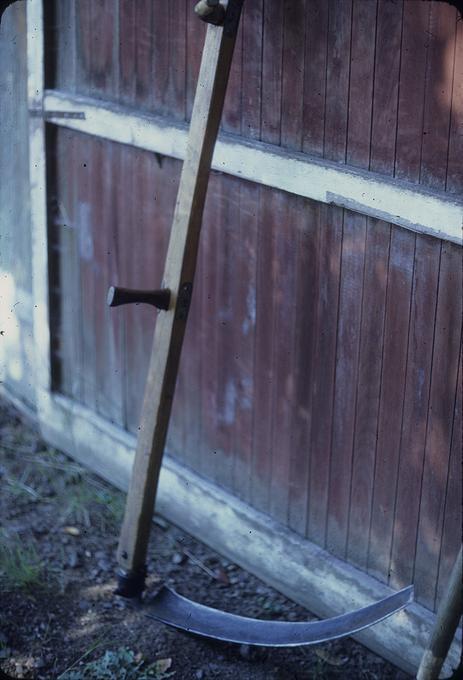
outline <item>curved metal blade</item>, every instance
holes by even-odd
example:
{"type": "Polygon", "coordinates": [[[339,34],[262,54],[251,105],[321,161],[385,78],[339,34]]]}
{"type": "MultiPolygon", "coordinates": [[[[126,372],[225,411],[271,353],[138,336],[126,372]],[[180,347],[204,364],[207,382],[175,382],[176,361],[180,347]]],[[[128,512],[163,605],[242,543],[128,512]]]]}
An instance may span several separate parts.
{"type": "Polygon", "coordinates": [[[277,647],[285,647],[315,644],[350,635],[377,623],[408,605],[413,599],[413,587],[411,586],[366,607],[332,618],[319,621],[303,622],[267,621],[239,616],[212,608],[190,600],[164,586],[150,603],[149,610],[146,615],[171,626],[205,637],[241,644],[277,647]]]}

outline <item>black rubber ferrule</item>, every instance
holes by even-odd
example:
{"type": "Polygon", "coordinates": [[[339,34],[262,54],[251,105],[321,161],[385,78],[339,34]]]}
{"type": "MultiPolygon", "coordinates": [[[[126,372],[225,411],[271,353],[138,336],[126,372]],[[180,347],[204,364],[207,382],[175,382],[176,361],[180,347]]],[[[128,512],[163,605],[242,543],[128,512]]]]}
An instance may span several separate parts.
{"type": "Polygon", "coordinates": [[[114,594],[127,598],[133,598],[140,597],[145,587],[145,581],[147,572],[146,565],[137,570],[131,571],[120,570],[117,574],[117,580],[118,584],[114,594]]]}

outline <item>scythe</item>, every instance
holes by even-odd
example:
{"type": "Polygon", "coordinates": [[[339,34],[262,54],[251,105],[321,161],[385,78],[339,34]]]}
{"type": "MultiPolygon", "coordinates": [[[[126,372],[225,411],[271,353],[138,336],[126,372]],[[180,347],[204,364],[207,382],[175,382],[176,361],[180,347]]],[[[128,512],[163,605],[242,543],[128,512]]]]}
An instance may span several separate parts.
{"type": "MultiPolygon", "coordinates": [[[[180,180],[161,289],[156,291],[141,291],[111,287],[108,294],[108,305],[113,306],[129,303],[148,303],[162,310],[157,319],[143,403],[135,456],[117,553],[119,566],[117,594],[126,597],[139,597],[144,589],[146,572],[145,562],[158,481],[162,461],[184,334],[193,287],[202,217],[214,147],[218,132],[243,0],[230,0],[225,8],[218,0],[200,0],[195,11],[208,25],[190,126],[186,153],[180,180]]],[[[165,623],[203,636],[231,642],[277,647],[314,644],[352,634],[376,623],[406,606],[412,600],[413,588],[408,587],[380,601],[341,616],[314,622],[291,622],[265,621],[238,616],[207,607],[187,599],[164,586],[146,608],[146,614],[165,623]]]]}

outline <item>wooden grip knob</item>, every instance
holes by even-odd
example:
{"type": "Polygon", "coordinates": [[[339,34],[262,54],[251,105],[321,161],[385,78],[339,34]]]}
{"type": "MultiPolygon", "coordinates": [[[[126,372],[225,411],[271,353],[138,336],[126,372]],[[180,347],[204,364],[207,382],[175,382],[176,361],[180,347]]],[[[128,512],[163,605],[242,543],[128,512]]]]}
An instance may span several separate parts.
{"type": "Polygon", "coordinates": [[[108,289],[107,300],[107,304],[112,307],[133,303],[135,304],[144,303],[152,305],[159,309],[166,310],[169,308],[170,300],[170,290],[166,289],[158,290],[138,290],[112,286],[108,289]]]}
{"type": "Polygon", "coordinates": [[[219,25],[223,24],[225,14],[225,10],[224,6],[220,4],[219,0],[200,0],[196,5],[194,9],[195,13],[204,21],[215,25],[219,25]]]}

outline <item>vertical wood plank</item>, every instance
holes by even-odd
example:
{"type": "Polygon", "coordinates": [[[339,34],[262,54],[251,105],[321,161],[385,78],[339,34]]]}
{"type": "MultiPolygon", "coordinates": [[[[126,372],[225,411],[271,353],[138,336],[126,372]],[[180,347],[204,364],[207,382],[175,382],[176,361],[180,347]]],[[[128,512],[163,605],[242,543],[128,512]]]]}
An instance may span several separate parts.
{"type": "Polygon", "coordinates": [[[341,557],[346,555],[352,466],[358,374],[359,340],[360,336],[366,231],[366,217],[345,210],[344,217],[341,262],[341,274],[337,331],[337,342],[331,454],[330,463],[327,535],[327,549],[341,557]]]}
{"type": "Polygon", "coordinates": [[[186,77],[187,43],[186,39],[187,23],[187,6],[184,0],[174,0],[168,3],[169,19],[169,75],[168,98],[168,109],[171,115],[177,120],[181,121],[185,120],[186,110],[186,77]]]}
{"type": "Polygon", "coordinates": [[[83,353],[82,358],[82,394],[85,405],[96,410],[96,348],[94,306],[95,291],[94,228],[95,221],[93,204],[94,196],[94,175],[96,171],[94,165],[98,166],[99,149],[95,141],[83,135],[78,146],[77,163],[78,211],[79,248],[81,277],[81,320],[83,353]]]}
{"type": "Polygon", "coordinates": [[[152,108],[154,104],[156,91],[153,81],[153,52],[155,48],[153,36],[155,29],[153,25],[153,12],[155,8],[160,3],[154,3],[149,0],[137,0],[135,4],[136,48],[136,78],[135,101],[138,106],[142,108],[152,108]]]}
{"type": "Polygon", "coordinates": [[[137,39],[135,18],[136,14],[136,4],[131,0],[119,0],[119,24],[120,28],[119,45],[119,71],[118,75],[119,83],[119,96],[121,101],[129,104],[133,103],[135,99],[136,79],[136,53],[137,49],[136,44],[137,39]]]}
{"type": "Polygon", "coordinates": [[[235,363],[235,355],[238,350],[234,342],[234,329],[237,322],[234,304],[236,294],[243,294],[242,281],[237,280],[234,273],[236,267],[237,245],[236,233],[239,228],[239,181],[234,178],[218,175],[220,220],[213,227],[217,233],[217,249],[215,255],[215,265],[217,270],[218,296],[218,311],[216,340],[217,344],[217,376],[216,451],[215,479],[223,487],[232,489],[233,481],[234,435],[237,423],[238,405],[238,387],[235,363]]]}
{"type": "Polygon", "coordinates": [[[338,313],[343,212],[341,208],[319,204],[319,273],[317,308],[317,336],[315,346],[316,363],[314,367],[312,383],[312,410],[309,509],[308,524],[308,537],[319,545],[325,545],[328,502],[329,474],[333,409],[336,345],[336,333],[338,313]]]}
{"type": "Polygon", "coordinates": [[[370,149],[372,103],[374,70],[377,1],[354,0],[352,12],[352,32],[350,62],[350,73],[348,107],[348,124],[346,162],[353,166],[367,169],[369,165],[370,149]]]}
{"type": "Polygon", "coordinates": [[[431,5],[426,85],[425,95],[423,129],[421,168],[420,181],[428,187],[439,190],[445,189],[446,170],[449,139],[450,118],[453,78],[453,68],[455,48],[456,8],[445,3],[431,5]]]}
{"type": "Polygon", "coordinates": [[[275,268],[274,263],[276,255],[275,230],[273,216],[277,208],[277,193],[262,185],[259,189],[259,207],[257,261],[256,305],[256,344],[254,370],[254,429],[252,483],[252,495],[253,503],[259,510],[268,511],[270,502],[269,494],[270,490],[272,443],[272,397],[275,379],[272,360],[275,337],[274,330],[274,320],[275,312],[273,304],[275,285],[275,268]]]}
{"type": "Polygon", "coordinates": [[[202,246],[204,250],[204,261],[201,313],[201,346],[207,360],[202,362],[201,371],[201,449],[200,472],[213,480],[217,463],[217,423],[218,401],[218,329],[220,309],[219,290],[219,275],[217,264],[219,241],[218,227],[221,223],[220,202],[221,198],[220,194],[221,182],[219,173],[212,173],[210,181],[201,236],[202,246]]]}
{"type": "Polygon", "coordinates": [[[400,75],[395,166],[395,175],[399,178],[414,182],[419,182],[421,153],[422,129],[427,52],[429,40],[429,19],[431,3],[413,2],[405,2],[404,7],[400,75]]]}
{"type": "Polygon", "coordinates": [[[447,191],[453,194],[459,194],[463,193],[463,165],[461,161],[463,154],[463,21],[457,21],[456,34],[453,86],[448,161],[446,187],[447,191]]]}
{"type": "Polygon", "coordinates": [[[444,524],[443,528],[435,609],[437,609],[446,591],[454,562],[456,558],[461,540],[462,514],[462,477],[461,470],[463,433],[462,428],[462,358],[460,353],[459,371],[457,381],[457,394],[455,402],[455,408],[452,435],[452,441],[445,504],[444,524]]]}
{"type": "Polygon", "coordinates": [[[81,0],[75,4],[76,16],[76,91],[80,94],[91,94],[91,72],[92,50],[91,13],[91,4],[89,0],[81,0]]]}
{"type": "Polygon", "coordinates": [[[115,20],[114,4],[113,0],[93,0],[90,4],[90,28],[91,34],[90,38],[91,60],[90,72],[91,74],[91,84],[94,92],[103,93],[107,95],[112,95],[115,89],[116,79],[117,74],[114,68],[113,47],[116,44],[115,39],[115,20]]]}
{"type": "Polygon", "coordinates": [[[56,21],[55,31],[57,52],[53,56],[55,64],[56,82],[56,87],[62,90],[75,92],[76,68],[76,33],[75,29],[76,21],[76,13],[75,0],[64,0],[55,3],[56,21]]]}
{"type": "Polygon", "coordinates": [[[417,236],[410,324],[410,337],[408,353],[405,394],[404,416],[402,429],[394,527],[390,574],[391,585],[396,588],[403,587],[412,583],[419,508],[428,408],[436,308],[441,242],[437,239],[417,236]]]}
{"type": "Polygon", "coordinates": [[[250,183],[240,182],[237,190],[239,194],[239,212],[237,228],[234,232],[236,257],[234,271],[234,284],[235,298],[234,303],[233,348],[237,390],[237,414],[234,433],[234,459],[233,480],[235,493],[246,502],[252,502],[251,489],[253,431],[253,410],[255,406],[254,391],[254,360],[256,316],[256,275],[259,186],[250,183]]]}
{"type": "Polygon", "coordinates": [[[241,135],[255,139],[260,139],[261,123],[262,64],[263,18],[263,0],[254,0],[254,2],[244,4],[241,26],[243,33],[242,59],[243,63],[242,92],[242,108],[241,135]]]}
{"type": "Polygon", "coordinates": [[[294,208],[294,201],[280,192],[273,216],[275,232],[275,246],[274,259],[272,264],[274,280],[273,297],[274,314],[273,372],[274,379],[272,385],[273,398],[271,423],[272,437],[272,452],[270,492],[270,511],[273,517],[282,523],[287,525],[289,502],[290,454],[294,445],[292,422],[294,403],[295,372],[297,368],[294,363],[294,336],[296,321],[295,311],[296,267],[295,256],[297,249],[294,208]]]}
{"type": "Polygon", "coordinates": [[[345,162],[346,156],[346,145],[348,113],[349,70],[351,37],[352,7],[352,0],[341,1],[329,0],[329,22],[327,56],[326,106],[325,117],[324,146],[324,157],[330,160],[345,162]]]}
{"type": "Polygon", "coordinates": [[[392,232],[388,276],[380,402],[379,409],[372,515],[368,564],[369,572],[379,579],[387,581],[392,540],[394,510],[403,410],[411,295],[415,249],[415,235],[397,227],[393,227],[392,232]]]}
{"type": "Polygon", "coordinates": [[[152,90],[152,102],[149,103],[157,112],[163,115],[169,115],[170,113],[168,102],[169,94],[171,61],[170,46],[170,31],[171,25],[169,21],[169,16],[171,7],[159,2],[150,3],[150,9],[152,17],[151,29],[151,33],[147,35],[147,49],[151,50],[150,72],[146,74],[146,81],[152,90]]]}
{"type": "Polygon", "coordinates": [[[328,3],[324,0],[315,0],[307,2],[306,13],[306,27],[305,50],[303,120],[303,151],[319,156],[323,156],[324,142],[324,130],[327,62],[328,30],[328,3]]]}
{"type": "Polygon", "coordinates": [[[234,133],[240,133],[241,129],[242,113],[242,93],[243,65],[242,61],[243,55],[243,25],[241,22],[238,32],[231,66],[229,79],[222,117],[221,126],[224,131],[234,133]]]}
{"type": "Polygon", "coordinates": [[[281,139],[281,144],[286,147],[301,151],[302,141],[304,86],[305,17],[306,4],[305,0],[285,2],[284,21],[282,83],[281,139]]]}
{"type": "Polygon", "coordinates": [[[442,248],[431,383],[428,422],[426,440],[416,554],[414,579],[418,601],[430,608],[434,607],[444,515],[444,508],[451,441],[461,335],[462,302],[461,295],[456,295],[456,291],[461,291],[462,285],[461,249],[453,244],[443,242],[442,248]]]}
{"type": "Polygon", "coordinates": [[[354,447],[350,500],[347,556],[350,561],[361,568],[366,570],[368,553],[368,539],[371,517],[379,404],[380,392],[387,278],[391,229],[390,224],[368,217],[367,227],[360,341],[354,447]]]}
{"type": "Polygon", "coordinates": [[[263,51],[262,74],[262,101],[261,140],[273,144],[280,144],[281,113],[282,99],[282,63],[284,11],[282,2],[264,3],[263,29],[263,51]]]}
{"type": "Polygon", "coordinates": [[[370,170],[392,176],[394,168],[399,77],[402,25],[403,1],[393,2],[389,0],[378,0],[378,7],[376,42],[375,75],[373,98],[373,113],[370,170]]]}
{"type": "Polygon", "coordinates": [[[317,297],[319,272],[318,247],[318,209],[316,203],[297,198],[294,207],[294,219],[297,233],[296,292],[296,306],[294,356],[294,393],[293,414],[291,426],[293,433],[291,449],[288,453],[290,461],[289,498],[289,512],[288,523],[290,527],[304,537],[307,525],[307,512],[309,496],[310,440],[312,417],[312,377],[317,360],[314,349],[318,331],[317,322],[317,297]]]}

